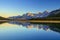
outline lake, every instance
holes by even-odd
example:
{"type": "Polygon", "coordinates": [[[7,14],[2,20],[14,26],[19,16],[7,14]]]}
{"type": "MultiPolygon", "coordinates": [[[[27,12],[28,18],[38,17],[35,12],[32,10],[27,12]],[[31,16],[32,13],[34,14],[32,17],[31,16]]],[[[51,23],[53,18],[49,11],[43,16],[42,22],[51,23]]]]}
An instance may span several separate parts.
{"type": "Polygon", "coordinates": [[[41,24],[34,23],[24,22],[26,23],[14,21],[9,21],[11,22],[6,22],[0,23],[0,40],[59,40],[60,38],[60,24],[52,24],[54,23],[50,24],[43,24],[39,23],[41,24]]]}

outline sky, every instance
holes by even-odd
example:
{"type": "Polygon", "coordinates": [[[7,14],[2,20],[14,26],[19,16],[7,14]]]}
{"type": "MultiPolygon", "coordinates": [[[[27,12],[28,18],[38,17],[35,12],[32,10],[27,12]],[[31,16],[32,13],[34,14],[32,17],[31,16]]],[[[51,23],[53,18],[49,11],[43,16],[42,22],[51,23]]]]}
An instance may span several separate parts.
{"type": "Polygon", "coordinates": [[[0,0],[0,16],[6,17],[13,16],[26,14],[28,12],[37,13],[38,12],[42,12],[46,10],[50,11],[55,10],[60,8],[60,0],[0,0]]]}

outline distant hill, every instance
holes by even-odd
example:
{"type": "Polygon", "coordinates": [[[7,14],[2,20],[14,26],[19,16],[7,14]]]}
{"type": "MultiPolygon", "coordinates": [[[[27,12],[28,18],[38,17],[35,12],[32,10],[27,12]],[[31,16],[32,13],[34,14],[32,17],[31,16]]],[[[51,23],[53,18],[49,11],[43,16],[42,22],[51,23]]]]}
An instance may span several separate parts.
{"type": "Polygon", "coordinates": [[[5,18],[0,16],[0,20],[8,20],[8,18],[5,18]]]}

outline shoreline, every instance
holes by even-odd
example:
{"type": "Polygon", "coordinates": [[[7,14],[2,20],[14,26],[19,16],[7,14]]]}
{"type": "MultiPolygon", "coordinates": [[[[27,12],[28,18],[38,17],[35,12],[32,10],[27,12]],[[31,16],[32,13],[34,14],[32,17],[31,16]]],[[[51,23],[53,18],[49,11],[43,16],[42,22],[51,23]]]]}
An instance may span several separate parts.
{"type": "Polygon", "coordinates": [[[60,20],[15,20],[13,21],[24,22],[22,23],[26,22],[37,23],[60,23],[60,20]]]}
{"type": "Polygon", "coordinates": [[[35,23],[60,23],[60,21],[30,21],[28,22],[35,23]]]}
{"type": "MultiPolygon", "coordinates": [[[[12,20],[13,21],[24,22],[22,23],[26,22],[37,23],[60,23],[60,20],[12,20]]],[[[6,22],[11,21],[9,20],[0,20],[0,22],[6,22]]]]}

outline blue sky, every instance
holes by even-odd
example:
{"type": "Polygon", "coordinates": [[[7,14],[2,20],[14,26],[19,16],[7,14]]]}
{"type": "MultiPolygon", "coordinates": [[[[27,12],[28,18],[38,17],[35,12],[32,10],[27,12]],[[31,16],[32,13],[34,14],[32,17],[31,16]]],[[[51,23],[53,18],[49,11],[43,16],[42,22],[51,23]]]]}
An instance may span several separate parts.
{"type": "Polygon", "coordinates": [[[0,0],[0,16],[4,16],[3,15],[7,16],[20,15],[24,14],[28,12],[35,12],[33,13],[38,12],[40,12],[38,11],[42,12],[46,10],[51,11],[57,9],[59,9],[60,7],[60,0],[0,0]]]}

